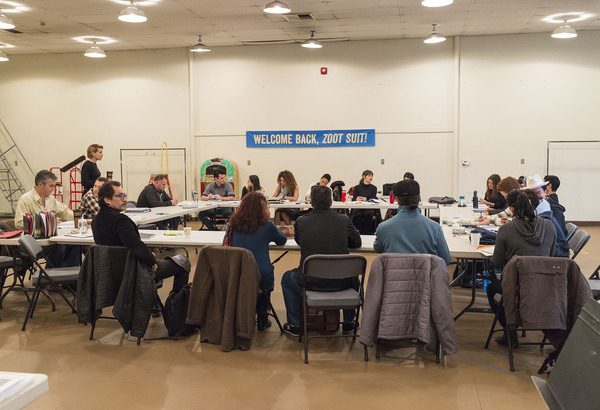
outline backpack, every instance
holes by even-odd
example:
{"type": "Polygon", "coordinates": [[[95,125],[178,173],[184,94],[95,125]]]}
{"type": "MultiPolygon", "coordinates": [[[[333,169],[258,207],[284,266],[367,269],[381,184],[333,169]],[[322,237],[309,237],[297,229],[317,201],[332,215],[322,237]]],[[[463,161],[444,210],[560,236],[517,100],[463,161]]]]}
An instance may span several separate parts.
{"type": "Polygon", "coordinates": [[[179,338],[187,336],[195,332],[197,327],[185,324],[191,290],[191,283],[189,283],[178,292],[171,291],[165,303],[163,311],[163,317],[164,323],[168,331],[168,336],[175,338],[179,338]]]}

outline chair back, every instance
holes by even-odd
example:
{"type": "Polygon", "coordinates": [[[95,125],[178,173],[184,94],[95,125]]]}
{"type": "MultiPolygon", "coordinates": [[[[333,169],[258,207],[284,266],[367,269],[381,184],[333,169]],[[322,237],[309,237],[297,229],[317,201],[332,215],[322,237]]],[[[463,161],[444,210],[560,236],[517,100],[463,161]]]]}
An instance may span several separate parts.
{"type": "Polygon", "coordinates": [[[18,241],[21,247],[32,259],[37,260],[39,256],[42,252],[42,248],[37,241],[37,240],[30,235],[25,235],[20,237],[18,241]]]}
{"type": "Polygon", "coordinates": [[[587,243],[591,239],[591,235],[584,230],[577,230],[577,231],[568,242],[569,244],[569,248],[574,252],[570,259],[574,259],[587,243]]]}
{"type": "Polygon", "coordinates": [[[566,223],[566,229],[567,233],[566,236],[566,240],[569,241],[572,237],[578,230],[579,229],[578,226],[573,223],[566,223]]]}
{"type": "Polygon", "coordinates": [[[344,279],[364,275],[366,270],[366,259],[364,256],[355,254],[316,254],[310,256],[305,259],[303,267],[304,276],[327,279],[344,279]]]}

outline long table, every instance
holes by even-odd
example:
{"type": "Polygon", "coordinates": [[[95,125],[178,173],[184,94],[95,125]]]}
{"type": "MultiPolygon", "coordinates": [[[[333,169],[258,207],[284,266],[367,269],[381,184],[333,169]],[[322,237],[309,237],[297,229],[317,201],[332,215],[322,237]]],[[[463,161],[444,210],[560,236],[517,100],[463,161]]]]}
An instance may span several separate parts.
{"type": "Polygon", "coordinates": [[[151,212],[137,212],[125,211],[125,214],[128,216],[138,225],[155,223],[164,220],[212,209],[217,208],[217,204],[204,202],[199,202],[197,207],[191,208],[184,208],[180,205],[159,207],[151,208],[151,212]]]}

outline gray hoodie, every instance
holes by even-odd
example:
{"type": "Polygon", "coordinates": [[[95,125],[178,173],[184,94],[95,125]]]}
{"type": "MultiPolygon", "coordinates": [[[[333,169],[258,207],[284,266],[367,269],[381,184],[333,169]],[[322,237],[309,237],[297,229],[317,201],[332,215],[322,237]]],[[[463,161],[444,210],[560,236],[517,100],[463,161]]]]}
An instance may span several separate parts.
{"type": "Polygon", "coordinates": [[[493,258],[493,262],[496,267],[501,269],[514,255],[525,256],[554,256],[554,251],[556,243],[556,231],[553,223],[549,220],[544,218],[536,217],[532,221],[528,221],[517,218],[501,227],[498,231],[493,258]]]}

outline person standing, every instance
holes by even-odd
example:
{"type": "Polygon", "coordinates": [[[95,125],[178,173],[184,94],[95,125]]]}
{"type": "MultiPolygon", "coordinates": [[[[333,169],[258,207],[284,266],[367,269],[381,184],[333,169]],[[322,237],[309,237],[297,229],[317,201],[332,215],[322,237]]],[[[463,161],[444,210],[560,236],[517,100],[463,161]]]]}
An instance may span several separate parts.
{"type": "Polygon", "coordinates": [[[98,144],[91,144],[87,149],[87,155],[88,159],[83,164],[81,170],[82,195],[84,195],[93,187],[95,182],[101,175],[97,165],[98,161],[102,160],[103,156],[103,146],[98,144]]]}

